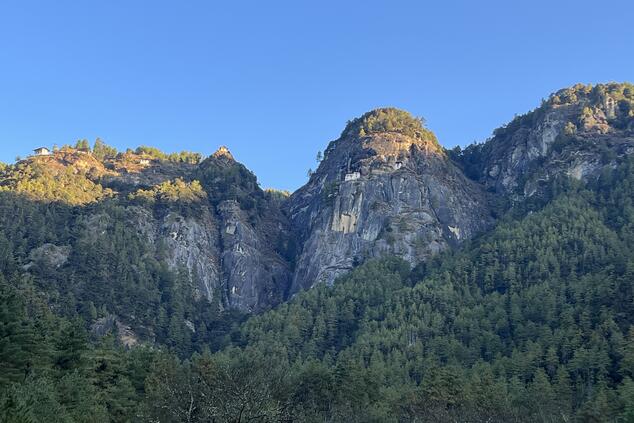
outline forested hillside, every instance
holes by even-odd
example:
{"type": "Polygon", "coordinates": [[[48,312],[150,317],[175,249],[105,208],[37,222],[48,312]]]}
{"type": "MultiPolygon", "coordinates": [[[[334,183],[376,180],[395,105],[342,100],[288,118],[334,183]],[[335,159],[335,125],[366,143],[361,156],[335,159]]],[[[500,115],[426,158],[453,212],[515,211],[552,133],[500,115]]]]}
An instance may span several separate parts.
{"type": "Polygon", "coordinates": [[[183,361],[167,351],[141,347],[124,351],[108,336],[93,344],[77,315],[51,312],[34,281],[15,268],[7,241],[2,242],[2,283],[2,417],[4,421],[253,421],[571,421],[608,421],[634,418],[634,305],[632,278],[634,271],[634,163],[629,161],[588,187],[567,179],[552,184],[552,200],[537,212],[521,207],[511,210],[494,230],[458,251],[446,253],[414,269],[398,258],[387,258],[362,265],[330,287],[323,284],[299,295],[275,310],[250,319],[230,336],[231,345],[212,355],[210,350],[183,361]]]}
{"type": "Polygon", "coordinates": [[[631,84],[578,85],[555,93],[539,107],[497,130],[487,142],[446,151],[422,120],[395,108],[375,109],[349,122],[339,138],[329,144],[306,184],[292,194],[261,189],[256,177],[223,146],[208,158],[192,152],[166,153],[145,145],[122,153],[99,140],[51,149],[0,167],[0,422],[30,422],[634,422],[634,92],[631,84]]]}
{"type": "MultiPolygon", "coordinates": [[[[235,347],[211,358],[204,357],[181,365],[184,373],[189,374],[196,394],[205,394],[208,360],[239,372],[244,363],[257,368],[261,362],[268,371],[248,375],[240,390],[253,389],[243,400],[253,417],[265,412],[273,420],[282,416],[300,421],[589,421],[629,420],[634,418],[634,340],[633,245],[634,162],[630,162],[611,172],[606,172],[589,190],[567,180],[552,185],[553,200],[539,212],[512,210],[495,230],[458,252],[446,254],[414,270],[397,258],[371,262],[358,268],[331,287],[320,286],[302,294],[276,310],[251,319],[242,326],[235,347]]],[[[168,386],[189,383],[158,370],[170,382],[152,391],[155,416],[168,420],[163,411],[175,409],[184,399],[171,393],[168,386]]],[[[214,416],[214,410],[201,410],[199,418],[214,416]]]]}

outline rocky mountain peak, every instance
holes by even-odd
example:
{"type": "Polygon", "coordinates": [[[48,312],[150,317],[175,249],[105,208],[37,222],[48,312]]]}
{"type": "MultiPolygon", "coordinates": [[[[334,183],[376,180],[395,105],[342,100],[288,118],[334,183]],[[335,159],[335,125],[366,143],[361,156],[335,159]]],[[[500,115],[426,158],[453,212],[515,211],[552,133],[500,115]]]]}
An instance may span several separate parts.
{"type": "Polygon", "coordinates": [[[579,84],[555,92],[539,107],[512,120],[509,124],[495,130],[491,139],[484,143],[470,146],[462,153],[462,161],[468,175],[486,184],[489,190],[509,194],[516,200],[541,192],[540,186],[546,186],[548,181],[559,175],[565,175],[584,180],[596,176],[602,167],[619,157],[634,151],[634,85],[627,83],[609,83],[594,85],[579,84]]]}
{"type": "Polygon", "coordinates": [[[212,157],[219,159],[225,159],[233,161],[235,161],[234,157],[233,156],[227,147],[223,145],[218,148],[212,155],[212,157]]]}
{"type": "MultiPolygon", "coordinates": [[[[147,244],[162,255],[172,270],[185,269],[196,297],[248,311],[261,310],[276,304],[296,292],[319,283],[332,283],[335,278],[370,258],[395,254],[413,264],[421,263],[438,252],[457,245],[490,228],[494,214],[511,204],[547,190],[551,180],[561,175],[587,180],[607,166],[614,167],[621,157],[634,153],[634,86],[627,84],[607,84],[592,86],[578,85],[553,93],[541,106],[496,130],[488,142],[446,152],[422,119],[395,108],[374,109],[348,122],[338,139],[330,142],[319,165],[306,184],[289,197],[261,189],[255,175],[235,159],[224,145],[208,158],[192,152],[164,153],[153,147],[143,146],[120,153],[100,142],[91,148],[84,142],[32,156],[0,169],[0,190],[37,202],[53,202],[75,207],[86,222],[108,220],[114,223],[122,214],[107,217],[115,203],[147,244]]],[[[37,246],[33,258],[59,251],[66,244],[37,246]]],[[[92,223],[86,226],[90,237],[98,233],[92,223]]]]}
{"type": "Polygon", "coordinates": [[[318,168],[307,184],[292,195],[288,201],[289,215],[301,246],[291,291],[297,291],[321,282],[330,283],[338,276],[370,257],[396,254],[415,264],[437,252],[470,237],[488,226],[489,220],[483,194],[478,186],[467,180],[448,158],[432,132],[424,127],[423,121],[402,110],[388,108],[374,110],[348,123],[340,138],[330,143],[318,168]]]}
{"type": "Polygon", "coordinates": [[[380,108],[368,112],[360,117],[348,122],[340,138],[335,144],[334,148],[341,148],[346,144],[374,155],[396,157],[407,152],[414,146],[425,152],[441,154],[442,148],[433,132],[425,127],[423,118],[412,116],[409,112],[395,108],[380,108]]]}
{"type": "Polygon", "coordinates": [[[397,108],[390,107],[388,108],[378,108],[365,113],[360,117],[352,120],[348,122],[342,133],[342,138],[355,137],[361,139],[369,135],[380,133],[399,133],[407,136],[415,140],[432,142],[433,144],[439,144],[434,134],[424,126],[424,119],[419,117],[415,117],[408,112],[397,108]]]}
{"type": "Polygon", "coordinates": [[[315,180],[325,180],[332,183],[342,180],[350,180],[358,177],[392,172],[408,165],[413,165],[412,160],[416,161],[433,156],[439,158],[444,157],[445,154],[432,131],[424,127],[424,120],[413,116],[408,112],[394,108],[382,108],[370,111],[360,117],[348,122],[340,137],[330,143],[324,152],[324,158],[314,175],[315,180]]]}

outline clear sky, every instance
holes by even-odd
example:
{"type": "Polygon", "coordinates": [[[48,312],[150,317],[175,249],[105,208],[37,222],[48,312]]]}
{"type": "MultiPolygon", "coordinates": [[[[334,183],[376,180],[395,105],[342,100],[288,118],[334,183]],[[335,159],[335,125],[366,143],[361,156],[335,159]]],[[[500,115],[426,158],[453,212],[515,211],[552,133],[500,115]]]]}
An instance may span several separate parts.
{"type": "Polygon", "coordinates": [[[98,137],[120,149],[146,144],[168,151],[191,150],[209,154],[224,143],[236,158],[256,173],[263,186],[293,190],[305,182],[307,168],[315,166],[315,154],[339,135],[347,120],[379,106],[397,106],[426,118],[429,128],[435,131],[443,145],[450,147],[487,139],[493,129],[536,106],[553,91],[578,82],[634,81],[634,1],[485,1],[372,1],[301,1],[63,1],[3,0],[0,4],[0,160],[10,162],[40,145],[74,143],[77,139],[98,137]]]}

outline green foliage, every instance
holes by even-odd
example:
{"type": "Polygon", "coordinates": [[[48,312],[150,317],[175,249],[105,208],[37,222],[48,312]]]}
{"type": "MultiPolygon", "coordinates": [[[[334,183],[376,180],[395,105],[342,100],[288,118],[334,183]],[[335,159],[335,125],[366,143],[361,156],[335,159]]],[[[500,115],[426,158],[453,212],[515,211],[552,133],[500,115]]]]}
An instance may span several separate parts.
{"type": "Polygon", "coordinates": [[[167,202],[176,202],[181,201],[190,203],[200,201],[206,198],[206,194],[203,189],[199,181],[195,180],[191,182],[186,182],[181,178],[177,178],[176,180],[165,182],[157,186],[154,190],[157,200],[167,202]]]}
{"type": "Polygon", "coordinates": [[[540,211],[529,214],[513,209],[495,230],[456,253],[445,253],[413,272],[399,259],[372,260],[337,281],[333,287],[317,286],[276,309],[248,320],[242,327],[237,342],[244,349],[227,351],[232,357],[262,354],[288,366],[282,373],[288,375],[281,384],[290,390],[276,393],[278,403],[288,404],[287,413],[301,421],[449,421],[554,421],[574,419],[604,421],[631,414],[632,341],[634,337],[633,236],[634,162],[607,173],[588,190],[569,183],[553,189],[553,200],[540,211]]]}
{"type": "MultiPolygon", "coordinates": [[[[225,336],[242,317],[239,313],[220,311],[217,305],[210,305],[206,299],[195,298],[187,274],[167,268],[164,245],[150,245],[142,235],[130,229],[129,221],[138,218],[135,208],[129,208],[113,200],[90,206],[90,213],[78,213],[76,209],[62,203],[39,203],[11,193],[0,193],[0,271],[5,274],[27,279],[34,289],[46,295],[48,306],[70,319],[80,317],[86,327],[95,322],[95,318],[106,318],[113,315],[125,319],[139,337],[155,339],[159,344],[168,345],[184,356],[209,344],[216,350],[227,343],[225,336]],[[43,260],[34,260],[30,252],[46,243],[68,247],[68,257],[62,265],[54,266],[43,260]],[[195,333],[186,327],[186,319],[194,325],[195,333]],[[24,273],[23,267],[28,268],[28,273],[24,273]]],[[[78,359],[73,357],[73,348],[56,345],[56,350],[69,352],[57,358],[59,368],[72,368],[78,359]]],[[[16,336],[28,336],[27,328],[18,320],[6,327],[9,335],[12,327],[21,328],[16,336]]],[[[195,212],[194,205],[179,202],[180,206],[195,212]]],[[[11,351],[12,358],[20,361],[20,356],[11,351]]],[[[68,332],[64,337],[70,342],[72,332],[68,332]]],[[[197,200],[201,197],[200,191],[195,189],[197,200]]],[[[162,191],[169,198],[171,191],[162,191]]],[[[66,324],[59,329],[68,330],[66,324]]],[[[185,184],[188,190],[194,186],[185,184]]]]}
{"type": "Polygon", "coordinates": [[[396,108],[380,108],[366,113],[360,117],[348,122],[342,134],[342,137],[354,136],[363,137],[373,133],[390,132],[395,132],[418,139],[430,141],[437,145],[439,144],[435,136],[431,131],[424,127],[424,119],[413,117],[410,113],[396,108]]]}
{"type": "Polygon", "coordinates": [[[0,192],[8,192],[22,194],[34,200],[51,202],[57,201],[72,205],[82,205],[100,200],[113,195],[113,191],[93,181],[86,172],[79,172],[71,166],[63,167],[53,164],[41,162],[37,160],[20,162],[6,169],[0,180],[0,192]]]}
{"type": "Polygon", "coordinates": [[[141,392],[130,389],[123,398],[113,394],[140,370],[126,369],[124,379],[116,381],[117,389],[113,391],[105,389],[95,382],[101,371],[101,363],[94,358],[106,354],[117,358],[121,364],[125,352],[113,346],[93,346],[89,342],[85,331],[77,320],[73,321],[52,314],[40,295],[18,279],[9,282],[0,277],[0,329],[0,366],[3,370],[0,382],[0,420],[4,422],[129,422],[134,412],[133,405],[141,392]]]}
{"type": "Polygon", "coordinates": [[[283,204],[287,201],[291,194],[288,190],[281,190],[270,188],[264,190],[265,199],[268,203],[273,205],[279,209],[281,209],[283,204]]]}
{"type": "Polygon", "coordinates": [[[190,215],[197,210],[196,206],[207,199],[207,194],[203,189],[199,181],[195,180],[190,182],[185,182],[182,178],[178,178],[172,181],[167,181],[155,186],[148,190],[140,189],[135,192],[128,195],[128,200],[140,204],[147,206],[166,206],[171,208],[175,208],[185,215],[190,215]]]}
{"type": "Polygon", "coordinates": [[[163,152],[157,148],[153,147],[145,146],[139,146],[135,151],[136,154],[143,154],[148,155],[155,159],[166,161],[185,163],[194,164],[198,164],[202,161],[202,156],[198,153],[184,151],[177,153],[170,153],[168,154],[163,152]]]}
{"type": "Polygon", "coordinates": [[[283,405],[276,400],[276,393],[285,388],[280,383],[279,364],[261,354],[250,356],[233,357],[229,354],[212,356],[204,354],[196,357],[190,362],[180,363],[170,357],[161,357],[154,362],[152,370],[147,380],[148,391],[144,406],[145,416],[150,421],[173,421],[206,422],[211,421],[234,422],[249,421],[276,422],[281,420],[285,414],[283,405]]]}
{"type": "Polygon", "coordinates": [[[116,157],[118,153],[116,148],[107,145],[99,138],[97,138],[94,143],[93,147],[92,152],[95,157],[100,160],[112,159],[116,157]]]}
{"type": "MultiPolygon", "coordinates": [[[[560,154],[566,152],[593,151],[601,155],[604,165],[614,160],[614,151],[603,142],[597,143],[594,137],[580,137],[579,133],[584,131],[584,123],[592,129],[597,122],[594,115],[599,114],[601,122],[606,118],[611,128],[624,131],[627,136],[634,127],[634,99],[631,94],[634,88],[631,83],[610,83],[606,84],[590,85],[578,84],[554,93],[539,107],[525,114],[517,116],[508,124],[494,130],[492,139],[484,143],[470,145],[463,150],[450,153],[452,159],[461,165],[466,175],[475,180],[482,178],[486,169],[484,167],[493,158],[500,157],[509,146],[513,146],[520,139],[525,139],[537,126],[547,113],[562,107],[567,121],[555,141],[550,147],[552,152],[560,154]],[[566,148],[574,145],[574,148],[566,148]]],[[[567,156],[561,160],[570,160],[567,156]]],[[[517,189],[523,189],[522,185],[517,189]]]]}
{"type": "MultiPolygon", "coordinates": [[[[232,311],[223,312],[194,297],[186,272],[168,268],[163,244],[151,245],[128,224],[140,207],[130,207],[124,199],[108,198],[80,207],[68,203],[35,201],[17,189],[19,165],[8,169],[7,189],[0,193],[0,418],[8,422],[246,421],[367,422],[437,421],[483,422],[630,421],[634,414],[634,163],[629,160],[585,186],[567,181],[553,181],[545,202],[529,202],[508,211],[495,229],[456,251],[444,253],[413,269],[403,260],[392,257],[365,262],[331,286],[319,285],[268,312],[247,319],[232,311]],[[143,340],[154,340],[153,348],[123,349],[113,331],[100,338],[88,330],[95,322],[117,316],[143,340]],[[32,258],[32,251],[46,243],[69,247],[67,261],[57,267],[32,258]]],[[[177,179],[132,194],[128,201],[156,207],[191,207],[205,199],[214,205],[230,198],[255,214],[284,195],[261,191],[254,176],[242,166],[211,158],[202,164],[193,182],[177,179]]],[[[296,248],[280,240],[279,252],[296,248]]]]}
{"type": "Polygon", "coordinates": [[[266,196],[263,190],[259,186],[256,176],[244,166],[234,161],[220,160],[214,157],[210,157],[200,164],[195,175],[195,176],[201,183],[208,196],[211,203],[217,205],[221,202],[227,200],[232,200],[237,201],[241,208],[249,213],[253,217],[259,215],[266,207],[266,196]]]}
{"type": "Polygon", "coordinates": [[[89,142],[85,139],[81,139],[83,140],[78,140],[74,148],[78,150],[86,152],[90,152],[90,147],[89,142]]]}
{"type": "Polygon", "coordinates": [[[607,84],[587,85],[579,84],[559,91],[550,97],[547,104],[551,106],[555,106],[568,105],[578,103],[585,104],[578,117],[579,121],[582,122],[586,119],[591,118],[596,109],[614,109],[615,116],[609,118],[611,124],[620,129],[626,129],[631,122],[634,121],[634,99],[632,95],[634,87],[631,83],[609,83],[607,84]]]}
{"type": "MultiPolygon", "coordinates": [[[[37,344],[36,336],[32,323],[27,317],[24,304],[16,291],[5,283],[0,283],[0,363],[2,363],[2,371],[0,375],[0,386],[5,386],[11,382],[21,381],[28,377],[34,366],[38,351],[41,346],[37,344]]],[[[0,277],[0,282],[4,279],[0,277]]]]}
{"type": "Polygon", "coordinates": [[[586,100],[590,101],[589,105],[594,105],[604,101],[609,96],[617,100],[631,99],[634,86],[630,83],[618,83],[612,82],[612,83],[592,85],[578,84],[571,87],[560,90],[550,96],[548,102],[557,105],[568,104],[586,100]]]}
{"type": "Polygon", "coordinates": [[[242,318],[237,312],[220,312],[206,301],[193,298],[193,291],[184,275],[171,271],[157,260],[161,253],[153,250],[127,224],[129,211],[113,201],[90,206],[93,214],[85,215],[62,203],[41,203],[8,192],[0,194],[0,358],[0,422],[117,422],[138,421],[139,405],[146,392],[145,381],[157,351],[142,348],[126,351],[110,334],[98,342],[86,331],[99,317],[122,316],[141,339],[152,339],[184,357],[204,348],[220,349],[228,343],[228,335],[242,318]],[[66,264],[57,268],[44,262],[31,262],[29,253],[33,248],[47,242],[72,247],[66,264]],[[185,324],[186,319],[196,326],[193,334],[185,324]]]}

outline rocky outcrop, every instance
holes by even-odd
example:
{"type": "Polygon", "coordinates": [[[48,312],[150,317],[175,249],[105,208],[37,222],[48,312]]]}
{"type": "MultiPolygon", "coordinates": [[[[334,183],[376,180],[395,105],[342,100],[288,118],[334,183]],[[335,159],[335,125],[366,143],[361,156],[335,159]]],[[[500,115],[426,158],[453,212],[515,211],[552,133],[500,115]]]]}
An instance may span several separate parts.
{"type": "Polygon", "coordinates": [[[241,209],[235,200],[225,200],[217,207],[223,226],[221,230],[222,252],[222,267],[225,277],[225,283],[229,304],[242,310],[251,311],[276,304],[282,301],[290,280],[290,269],[288,263],[278,254],[273,250],[264,233],[258,231],[258,227],[249,224],[245,211],[241,209]]]}
{"type": "MultiPolygon", "coordinates": [[[[557,92],[534,111],[518,117],[499,130],[485,143],[470,146],[463,151],[445,151],[421,121],[398,109],[377,109],[349,122],[340,137],[329,144],[317,171],[291,196],[260,189],[256,177],[224,147],[203,161],[192,153],[170,159],[156,149],[145,148],[98,159],[90,152],[66,147],[50,155],[33,157],[6,168],[0,175],[0,189],[30,196],[40,201],[53,201],[75,207],[77,219],[85,228],[83,245],[99,242],[99,236],[119,214],[109,216],[110,211],[93,206],[107,200],[126,210],[130,225],[148,242],[157,259],[165,262],[173,271],[185,272],[196,297],[224,307],[257,312],[280,303],[294,293],[321,283],[332,283],[336,277],[369,258],[396,254],[414,265],[487,229],[493,223],[492,212],[503,211],[508,204],[546,193],[553,180],[563,176],[585,181],[595,178],[606,166],[612,167],[634,151],[634,86],[629,84],[579,85],[557,92]]],[[[70,247],[45,244],[33,249],[26,265],[65,266],[70,247]]]]}
{"type": "Polygon", "coordinates": [[[485,143],[468,147],[462,154],[461,159],[469,175],[486,186],[488,190],[516,201],[540,193],[542,188],[555,178],[564,175],[583,180],[587,180],[597,176],[606,165],[614,166],[616,161],[634,150],[634,95],[631,84],[614,84],[579,85],[556,92],[538,108],[531,112],[516,118],[506,126],[496,130],[493,137],[485,143]]]}
{"type": "Polygon", "coordinates": [[[67,262],[71,249],[71,247],[67,245],[63,246],[58,246],[50,243],[46,243],[30,251],[29,256],[29,263],[25,264],[23,269],[27,270],[37,263],[46,267],[58,268],[67,262]]]}
{"type": "Polygon", "coordinates": [[[291,292],[296,292],[319,283],[332,283],[335,278],[368,258],[392,254],[400,256],[415,264],[444,249],[457,244],[483,230],[491,223],[483,193],[480,187],[467,179],[444,153],[432,134],[420,125],[419,131],[405,131],[409,127],[417,127],[412,117],[404,112],[385,110],[396,116],[388,130],[381,127],[377,130],[363,123],[383,113],[382,110],[373,111],[348,126],[341,137],[328,146],[321,164],[308,183],[290,197],[288,211],[301,246],[297,261],[291,292]]]}
{"type": "Polygon", "coordinates": [[[194,176],[200,179],[208,198],[192,206],[179,207],[179,201],[169,204],[156,204],[152,207],[135,205],[128,207],[133,225],[157,249],[157,253],[174,271],[185,270],[197,297],[202,298],[226,308],[235,308],[248,312],[257,311],[268,308],[282,301],[290,283],[290,265],[276,250],[281,241],[288,238],[287,224],[276,203],[268,200],[267,196],[259,187],[252,173],[235,161],[226,147],[222,147],[202,163],[194,176]]]}
{"type": "Polygon", "coordinates": [[[177,271],[182,269],[186,271],[195,293],[195,297],[204,298],[211,302],[216,301],[220,304],[224,304],[226,299],[223,287],[219,230],[219,224],[212,210],[207,207],[200,207],[196,216],[184,216],[176,211],[170,210],[162,216],[157,216],[153,211],[143,207],[131,206],[130,210],[133,223],[148,241],[157,249],[161,259],[165,260],[172,270],[177,271]]]}
{"type": "Polygon", "coordinates": [[[130,326],[122,322],[115,315],[108,315],[95,320],[90,327],[92,335],[98,339],[110,334],[114,334],[119,343],[126,348],[131,348],[139,344],[139,339],[130,326]]]}

